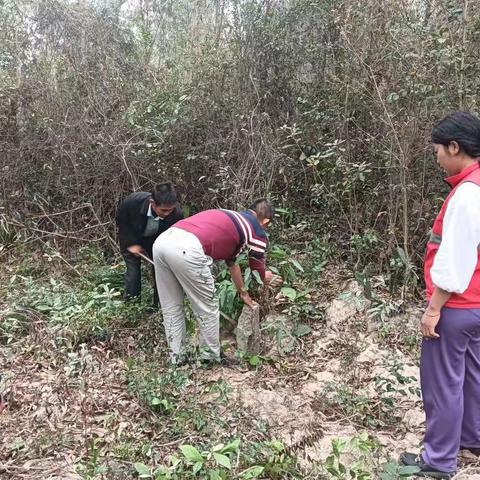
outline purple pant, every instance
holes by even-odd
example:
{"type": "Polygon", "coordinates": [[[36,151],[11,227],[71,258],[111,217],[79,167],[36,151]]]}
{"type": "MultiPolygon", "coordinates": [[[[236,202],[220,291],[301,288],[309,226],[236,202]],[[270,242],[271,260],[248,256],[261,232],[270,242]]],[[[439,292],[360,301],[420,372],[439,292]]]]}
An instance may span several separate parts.
{"type": "Polygon", "coordinates": [[[422,394],[426,416],[426,431],[424,439],[424,450],[422,454],[425,463],[439,470],[448,472],[456,470],[456,459],[460,446],[480,448],[480,309],[457,309],[444,307],[436,331],[441,337],[437,339],[424,339],[422,344],[420,373],[422,394]]]}

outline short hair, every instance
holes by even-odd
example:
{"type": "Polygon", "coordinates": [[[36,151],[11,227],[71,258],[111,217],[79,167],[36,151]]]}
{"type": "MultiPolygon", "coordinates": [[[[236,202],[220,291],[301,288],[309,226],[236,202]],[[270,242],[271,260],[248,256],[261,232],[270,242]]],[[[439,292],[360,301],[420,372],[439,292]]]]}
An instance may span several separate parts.
{"type": "Polygon", "coordinates": [[[172,205],[178,203],[178,196],[174,185],[170,182],[164,182],[166,183],[157,184],[153,189],[151,193],[155,204],[158,206],[161,205],[172,205]]]}
{"type": "Polygon", "coordinates": [[[255,211],[258,219],[261,220],[266,219],[273,220],[275,213],[275,209],[273,205],[266,199],[262,198],[263,199],[258,199],[253,202],[249,208],[251,210],[255,211]]]}
{"type": "Polygon", "coordinates": [[[473,158],[480,157],[480,119],[470,113],[462,111],[458,111],[449,114],[433,127],[431,138],[433,143],[443,145],[447,147],[453,141],[457,142],[462,152],[473,158]]]}

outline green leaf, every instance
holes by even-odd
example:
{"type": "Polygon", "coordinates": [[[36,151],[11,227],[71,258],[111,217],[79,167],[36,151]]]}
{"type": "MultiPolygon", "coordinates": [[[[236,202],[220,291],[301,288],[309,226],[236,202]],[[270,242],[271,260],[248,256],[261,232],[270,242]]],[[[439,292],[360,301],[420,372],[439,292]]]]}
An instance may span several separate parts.
{"type": "Polygon", "coordinates": [[[153,406],[157,406],[161,404],[161,400],[157,397],[154,397],[151,401],[151,405],[153,406]]]}
{"type": "Polygon", "coordinates": [[[344,450],[347,443],[343,440],[337,438],[332,440],[332,450],[334,455],[338,458],[344,450]]]}
{"type": "Polygon", "coordinates": [[[256,478],[262,474],[264,470],[263,466],[256,465],[251,467],[250,467],[239,474],[239,478],[243,480],[247,480],[256,478]]]}
{"type": "Polygon", "coordinates": [[[293,301],[296,299],[297,295],[297,291],[291,287],[282,287],[280,291],[282,295],[283,295],[293,301]]]}
{"type": "Polygon", "coordinates": [[[261,358],[257,355],[254,355],[250,357],[248,361],[251,366],[256,366],[262,363],[262,362],[261,358]]]}
{"type": "Polygon", "coordinates": [[[395,92],[391,92],[387,97],[387,101],[388,103],[392,103],[396,102],[400,98],[398,94],[395,92]]]}
{"type": "Polygon", "coordinates": [[[223,453],[231,452],[236,453],[238,450],[240,446],[241,440],[237,438],[223,447],[222,452],[223,453]]]}
{"type": "Polygon", "coordinates": [[[202,469],[203,464],[204,463],[199,461],[195,463],[192,469],[192,473],[195,475],[197,473],[202,469]]]}
{"type": "Polygon", "coordinates": [[[164,480],[170,478],[169,471],[168,467],[164,466],[165,465],[160,465],[154,472],[154,476],[155,480],[164,480]]]}
{"type": "Polygon", "coordinates": [[[138,474],[140,478],[150,478],[151,476],[150,468],[144,464],[142,463],[134,463],[134,468],[137,474],[138,474]]]}
{"type": "Polygon", "coordinates": [[[219,453],[215,452],[214,451],[213,456],[218,465],[222,466],[230,470],[231,468],[231,463],[229,459],[226,455],[219,453]]]}
{"type": "Polygon", "coordinates": [[[24,314],[15,312],[13,312],[6,314],[4,317],[5,320],[10,320],[8,319],[16,320],[22,322],[26,322],[27,320],[26,316],[24,314]]]}
{"type": "Polygon", "coordinates": [[[304,273],[304,270],[301,264],[295,259],[291,259],[291,263],[301,272],[304,273]]]}
{"type": "Polygon", "coordinates": [[[310,326],[305,324],[298,324],[294,329],[293,334],[297,337],[305,336],[306,335],[310,334],[312,330],[310,326]]]}
{"type": "Polygon", "coordinates": [[[417,473],[421,470],[418,466],[401,466],[399,469],[398,474],[402,477],[407,477],[413,475],[417,473]]]}
{"type": "Polygon", "coordinates": [[[277,440],[273,440],[270,442],[270,446],[275,450],[278,452],[283,452],[285,447],[284,447],[283,443],[277,440]]]}
{"type": "Polygon", "coordinates": [[[252,273],[253,276],[256,281],[259,285],[263,285],[264,284],[262,280],[258,271],[257,270],[253,270],[252,273]]]}
{"type": "Polygon", "coordinates": [[[179,448],[186,459],[192,462],[204,462],[204,459],[200,453],[194,446],[188,445],[181,445],[179,448]]]}
{"type": "Polygon", "coordinates": [[[217,470],[210,470],[209,473],[210,480],[222,480],[222,478],[217,470]]]}
{"type": "Polygon", "coordinates": [[[41,312],[47,312],[51,310],[52,308],[51,306],[44,304],[40,304],[35,306],[35,309],[41,312]]]}
{"type": "Polygon", "coordinates": [[[390,462],[389,462],[383,466],[383,472],[386,473],[393,474],[397,473],[397,470],[399,466],[396,462],[392,461],[390,462]]]}

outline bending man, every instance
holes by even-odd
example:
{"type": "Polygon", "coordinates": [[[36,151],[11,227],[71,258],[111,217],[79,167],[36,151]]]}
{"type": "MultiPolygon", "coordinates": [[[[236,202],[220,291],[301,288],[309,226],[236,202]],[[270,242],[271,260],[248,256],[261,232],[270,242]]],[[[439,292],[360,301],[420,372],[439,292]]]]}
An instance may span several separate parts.
{"type": "MultiPolygon", "coordinates": [[[[156,185],[152,192],[135,192],[126,197],[120,204],[117,211],[116,222],[119,230],[118,234],[121,252],[126,264],[125,283],[125,299],[139,298],[141,291],[141,260],[137,253],[145,254],[150,257],[152,256],[152,246],[158,236],[183,217],[181,209],[179,205],[175,188],[170,182],[156,185]]],[[[154,306],[158,306],[158,296],[155,284],[153,302],[154,306]]]]}
{"type": "MultiPolygon", "coordinates": [[[[241,269],[234,261],[245,247],[249,250],[249,262],[251,269],[257,271],[266,284],[272,279],[272,273],[265,270],[265,252],[267,245],[267,237],[265,230],[274,216],[274,208],[267,200],[261,199],[254,202],[249,210],[239,212],[218,209],[204,211],[180,221],[172,228],[158,237],[153,247],[153,255],[156,277],[167,340],[171,351],[171,359],[173,363],[180,363],[186,338],[185,315],[183,309],[183,299],[185,293],[190,301],[200,328],[200,338],[201,356],[203,360],[220,362],[219,317],[219,305],[215,293],[214,278],[211,271],[213,260],[226,260],[234,283],[243,302],[253,308],[254,304],[244,284],[241,269]]],[[[232,363],[224,357],[221,362],[225,364],[232,363]]]]}

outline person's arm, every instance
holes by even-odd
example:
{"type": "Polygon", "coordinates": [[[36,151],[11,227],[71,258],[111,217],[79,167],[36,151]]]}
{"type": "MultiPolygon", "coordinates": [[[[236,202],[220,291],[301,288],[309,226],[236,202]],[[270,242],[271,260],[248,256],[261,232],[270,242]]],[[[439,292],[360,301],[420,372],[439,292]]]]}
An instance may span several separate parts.
{"type": "Polygon", "coordinates": [[[142,253],[143,249],[140,245],[140,238],[134,228],[131,216],[131,206],[128,198],[122,202],[118,208],[116,216],[116,222],[119,232],[119,237],[121,241],[121,245],[123,245],[132,253],[142,253]]]}
{"type": "Polygon", "coordinates": [[[435,288],[427,308],[421,320],[421,331],[424,336],[432,338],[438,338],[435,328],[440,318],[441,310],[453,293],[463,293],[467,288],[470,282],[478,260],[478,246],[480,242],[480,187],[468,182],[461,185],[448,204],[443,224],[442,241],[435,257],[431,272],[432,280],[435,288]]]}
{"type": "Polygon", "coordinates": [[[450,297],[452,293],[444,290],[439,287],[435,287],[435,288],[429,303],[422,317],[420,328],[423,336],[431,338],[439,338],[439,334],[435,332],[435,328],[440,318],[441,310],[450,297]]]}
{"type": "Polygon", "coordinates": [[[243,281],[243,278],[240,266],[232,261],[228,261],[227,265],[229,269],[232,280],[237,290],[242,301],[250,307],[253,308],[257,305],[256,302],[253,301],[248,292],[243,281]]]}

